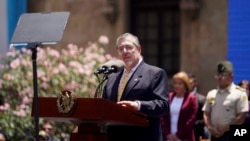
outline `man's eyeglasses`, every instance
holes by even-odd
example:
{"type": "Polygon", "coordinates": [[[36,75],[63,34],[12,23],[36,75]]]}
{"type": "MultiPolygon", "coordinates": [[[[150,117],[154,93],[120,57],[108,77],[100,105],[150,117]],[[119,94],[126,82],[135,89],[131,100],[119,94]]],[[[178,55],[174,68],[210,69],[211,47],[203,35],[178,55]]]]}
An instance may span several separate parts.
{"type": "Polygon", "coordinates": [[[123,52],[125,48],[127,52],[128,51],[131,51],[136,47],[129,45],[123,45],[125,46],[121,46],[117,48],[118,52],[123,52]]]}

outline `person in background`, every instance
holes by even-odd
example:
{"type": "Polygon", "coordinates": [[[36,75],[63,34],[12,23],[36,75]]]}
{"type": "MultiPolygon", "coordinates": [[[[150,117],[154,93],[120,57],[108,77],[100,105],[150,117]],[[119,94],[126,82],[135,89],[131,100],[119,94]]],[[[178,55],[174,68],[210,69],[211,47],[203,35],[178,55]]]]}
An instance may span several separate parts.
{"type": "Polygon", "coordinates": [[[211,134],[211,141],[229,141],[230,134],[229,130],[231,125],[238,125],[243,123],[246,117],[246,115],[249,109],[248,106],[248,102],[247,95],[244,89],[238,86],[233,83],[233,64],[229,61],[222,61],[217,64],[217,70],[216,79],[219,87],[208,92],[205,103],[203,107],[204,115],[204,121],[206,126],[211,134]]]}
{"type": "Polygon", "coordinates": [[[49,141],[49,137],[50,138],[47,132],[43,130],[40,130],[39,133],[39,141],[49,141]]]}
{"type": "Polygon", "coordinates": [[[169,108],[168,97],[168,91],[167,76],[166,72],[162,69],[158,67],[150,65],[144,62],[143,58],[141,54],[142,48],[139,42],[138,37],[130,33],[124,33],[117,38],[116,44],[116,48],[119,57],[125,64],[124,70],[117,73],[113,73],[109,75],[108,79],[105,85],[102,97],[106,99],[116,103],[119,105],[132,110],[136,110],[145,114],[149,123],[149,125],[145,127],[135,126],[120,126],[118,125],[108,126],[107,130],[108,136],[108,141],[162,141],[162,130],[160,124],[160,117],[168,112],[169,108]]]}
{"type": "Polygon", "coordinates": [[[238,87],[239,86],[245,89],[246,92],[248,97],[248,100],[250,100],[250,95],[249,94],[250,90],[249,92],[250,88],[250,84],[248,80],[242,80],[238,83],[238,87]]]}
{"type": "Polygon", "coordinates": [[[0,131],[0,141],[8,141],[8,139],[5,133],[3,132],[5,131],[0,131]]]}
{"type": "MultiPolygon", "coordinates": [[[[248,98],[249,110],[250,108],[250,97],[249,92],[250,88],[250,84],[248,80],[241,80],[238,84],[238,86],[243,87],[241,88],[245,89],[245,90],[247,94],[248,98]]],[[[244,123],[243,124],[250,126],[250,109],[249,112],[248,112],[244,123]]]]}
{"type": "Polygon", "coordinates": [[[196,98],[193,94],[189,94],[191,89],[188,74],[182,71],[177,73],[173,76],[172,82],[173,80],[173,92],[169,92],[170,109],[170,113],[167,114],[162,117],[161,118],[161,122],[163,130],[163,137],[165,141],[181,141],[179,140],[188,141],[195,141],[194,129],[193,128],[194,124],[195,124],[198,107],[198,104],[196,98]]]}
{"type": "Polygon", "coordinates": [[[195,141],[199,141],[200,138],[207,139],[209,135],[206,135],[209,133],[205,133],[205,129],[204,131],[205,125],[203,119],[203,113],[202,108],[205,102],[205,96],[197,92],[197,87],[198,85],[197,78],[194,74],[190,73],[187,75],[189,76],[189,80],[191,89],[191,95],[192,93],[195,97],[196,96],[197,101],[198,105],[198,109],[197,113],[196,120],[194,127],[195,139],[195,141]]]}
{"type": "Polygon", "coordinates": [[[49,136],[49,141],[60,141],[55,135],[55,131],[56,131],[54,122],[49,120],[45,120],[43,124],[42,125],[42,130],[46,131],[49,136]]]}

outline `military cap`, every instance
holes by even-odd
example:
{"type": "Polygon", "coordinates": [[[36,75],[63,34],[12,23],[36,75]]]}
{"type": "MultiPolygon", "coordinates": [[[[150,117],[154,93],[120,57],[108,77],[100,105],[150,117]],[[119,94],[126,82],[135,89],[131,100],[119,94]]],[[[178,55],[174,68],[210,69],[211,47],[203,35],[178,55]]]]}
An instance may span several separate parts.
{"type": "Polygon", "coordinates": [[[228,72],[233,73],[233,66],[231,62],[229,61],[220,61],[217,65],[217,72],[219,73],[228,72]]]}

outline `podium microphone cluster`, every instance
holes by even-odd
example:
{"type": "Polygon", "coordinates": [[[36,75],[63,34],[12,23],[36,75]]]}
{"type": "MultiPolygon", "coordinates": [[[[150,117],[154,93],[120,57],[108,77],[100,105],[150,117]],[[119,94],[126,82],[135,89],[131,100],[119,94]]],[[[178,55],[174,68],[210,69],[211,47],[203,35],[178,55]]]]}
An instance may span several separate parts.
{"type": "Polygon", "coordinates": [[[116,73],[122,70],[123,70],[125,65],[123,61],[119,60],[112,60],[107,62],[97,69],[94,73],[98,79],[99,83],[96,89],[94,97],[96,98],[100,98],[102,94],[103,89],[103,85],[106,80],[108,79],[108,75],[112,73],[116,73]],[[99,78],[99,74],[102,74],[102,79],[99,78]]]}
{"type": "Polygon", "coordinates": [[[123,70],[125,65],[123,61],[119,60],[112,60],[110,61],[109,61],[104,64],[100,67],[93,73],[98,74],[107,74],[116,73],[122,70],[123,70]]]}

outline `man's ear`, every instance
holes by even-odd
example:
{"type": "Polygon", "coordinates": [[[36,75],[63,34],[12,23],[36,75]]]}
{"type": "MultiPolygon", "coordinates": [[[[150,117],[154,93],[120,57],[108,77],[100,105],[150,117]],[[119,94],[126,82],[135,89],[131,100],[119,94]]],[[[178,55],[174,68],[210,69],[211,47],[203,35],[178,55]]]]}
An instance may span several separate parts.
{"type": "Polygon", "coordinates": [[[137,48],[139,52],[140,54],[141,52],[141,46],[138,46],[137,48]]]}

